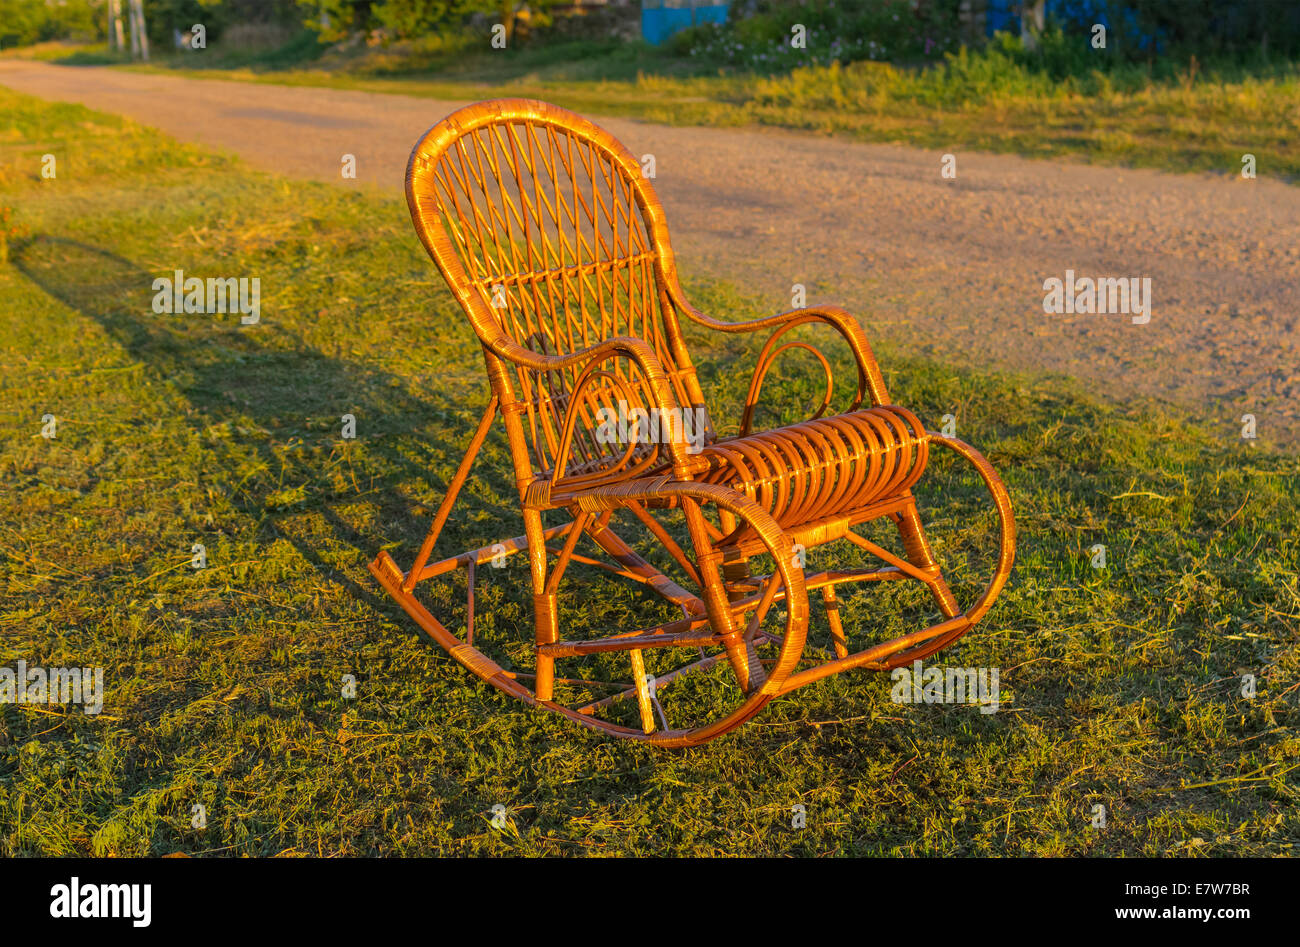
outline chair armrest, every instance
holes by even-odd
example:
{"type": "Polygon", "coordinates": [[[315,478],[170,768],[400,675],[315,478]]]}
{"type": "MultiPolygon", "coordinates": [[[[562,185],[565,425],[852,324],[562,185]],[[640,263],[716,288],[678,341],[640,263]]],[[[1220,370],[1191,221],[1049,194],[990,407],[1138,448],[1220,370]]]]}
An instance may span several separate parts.
{"type": "Polygon", "coordinates": [[[677,287],[672,287],[670,294],[678,309],[693,321],[718,331],[736,333],[773,329],[777,330],[769,344],[779,335],[800,324],[817,322],[831,326],[845,339],[854,355],[859,373],[857,396],[853,407],[860,405],[864,395],[869,395],[873,404],[882,405],[890,403],[883,377],[865,333],[856,319],[844,309],[836,306],[814,306],[742,322],[725,322],[706,315],[691,305],[677,287]]]}
{"type": "Polygon", "coordinates": [[[667,374],[652,347],[642,339],[628,336],[612,337],[566,355],[553,355],[536,352],[519,344],[506,334],[481,339],[493,353],[513,363],[535,370],[547,372],[576,367],[585,367],[594,360],[604,360],[621,354],[633,359],[651,383],[662,381],[671,405],[672,399],[671,388],[667,386],[667,374]]]}
{"type": "Polygon", "coordinates": [[[648,408],[658,410],[671,428],[665,446],[680,475],[685,476],[694,465],[688,455],[686,438],[679,421],[683,416],[661,361],[651,346],[642,339],[628,336],[613,337],[566,355],[547,355],[524,347],[504,334],[484,342],[495,354],[515,364],[541,372],[549,372],[567,369],[579,369],[561,427],[562,439],[560,454],[556,459],[555,473],[557,480],[566,464],[573,427],[581,401],[581,392],[591,378],[599,372],[599,366],[609,359],[620,356],[628,357],[637,365],[641,375],[648,408]]]}

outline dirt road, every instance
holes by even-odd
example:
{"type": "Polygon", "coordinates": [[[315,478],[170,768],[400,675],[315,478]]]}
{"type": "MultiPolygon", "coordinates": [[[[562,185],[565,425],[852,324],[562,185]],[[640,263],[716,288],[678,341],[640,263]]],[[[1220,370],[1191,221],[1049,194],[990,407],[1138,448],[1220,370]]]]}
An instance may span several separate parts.
{"type": "MultiPolygon", "coordinates": [[[[683,273],[730,278],[770,297],[773,311],[790,308],[791,285],[805,284],[809,302],[839,302],[860,316],[870,337],[902,351],[933,354],[956,365],[979,363],[1071,374],[1114,399],[1142,395],[1168,399],[1219,422],[1225,438],[1239,437],[1241,415],[1256,415],[1260,442],[1293,449],[1300,441],[1300,189],[1266,179],[1242,180],[1233,167],[1220,176],[1106,168],[957,152],[955,179],[941,177],[942,154],[918,149],[855,143],[773,131],[675,127],[593,116],[638,155],[656,155],[656,187],[664,201],[683,273]],[[1079,277],[1138,277],[1151,279],[1150,321],[1140,325],[1124,314],[1045,314],[1043,282],[1069,270],[1079,277]]],[[[352,91],[195,79],[13,61],[0,64],[0,86],[126,115],[175,137],[235,151],[256,167],[353,186],[368,183],[400,191],[409,149],[424,130],[461,103],[352,91]],[[340,178],[342,155],[356,155],[357,183],[340,178]]]]}

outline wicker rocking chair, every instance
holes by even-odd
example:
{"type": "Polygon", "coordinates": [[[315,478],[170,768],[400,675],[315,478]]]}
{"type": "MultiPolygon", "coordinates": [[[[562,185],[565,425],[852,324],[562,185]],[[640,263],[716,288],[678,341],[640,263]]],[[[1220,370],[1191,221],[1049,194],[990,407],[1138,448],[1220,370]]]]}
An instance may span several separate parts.
{"type": "MultiPolygon", "coordinates": [[[[540,101],[511,99],[474,104],[450,115],[421,137],[410,158],[405,190],[416,231],[463,308],[482,346],[492,396],[411,567],[404,571],[382,550],[370,566],[372,574],[413,619],[464,667],[511,696],[612,735],[671,747],[701,744],[748,721],[773,697],[854,667],[885,670],[928,657],[958,639],[986,614],[1008,578],[1014,557],[1014,524],[1006,489],[986,459],[962,441],[926,431],[913,413],[892,403],[864,332],[845,310],[820,305],[743,323],[717,321],[691,307],[679,284],[662,207],[636,159],[608,133],[573,113],[540,101]],[[1001,538],[991,579],[969,608],[960,607],[932,554],[912,492],[936,443],[972,464],[994,500],[1001,538]],[[433,548],[498,414],[504,422],[525,533],[430,563],[433,548]],[[716,436],[680,325],[680,317],[724,333],[767,332],[735,437],[716,436]],[[839,615],[838,585],[913,578],[927,588],[943,618],[928,626],[854,652],[839,615]],[[474,639],[475,568],[525,549],[530,563],[535,640],[526,651],[498,645],[494,661],[474,639]],[[559,603],[574,563],[599,567],[660,597],[637,595],[664,620],[643,624],[620,605],[617,620],[631,627],[583,636],[561,626],[559,603]],[[769,431],[750,430],[764,378],[777,357],[797,348],[813,355],[826,375],[826,395],[812,419],[769,431]],[[848,343],[857,365],[856,396],[845,412],[830,416],[832,370],[826,357],[790,330],[826,325],[848,343]],[[469,592],[464,634],[453,634],[415,595],[418,584],[464,568],[469,592]],[[806,570],[805,550],[839,540],[853,542],[882,563],[869,569],[806,570]],[[816,590],[824,604],[829,648],[807,649],[810,592],[816,590]],[[880,517],[893,522],[902,541],[899,556],[854,530],[880,517]],[[578,551],[585,536],[592,556],[578,551]]],[[[589,591],[577,601],[579,616],[613,609],[589,591]]]]}

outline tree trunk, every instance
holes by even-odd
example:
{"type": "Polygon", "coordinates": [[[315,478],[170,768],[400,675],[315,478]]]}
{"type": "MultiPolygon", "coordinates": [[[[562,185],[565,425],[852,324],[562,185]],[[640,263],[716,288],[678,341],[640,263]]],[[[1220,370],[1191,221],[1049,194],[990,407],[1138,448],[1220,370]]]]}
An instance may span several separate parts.
{"type": "Polygon", "coordinates": [[[107,38],[110,49],[121,51],[125,48],[121,15],[120,0],[108,0],[107,6],[108,22],[107,38]]]}
{"type": "Polygon", "coordinates": [[[127,29],[129,34],[131,59],[138,58],[139,47],[138,32],[138,27],[133,0],[126,0],[127,6],[127,29]]]}
{"type": "Polygon", "coordinates": [[[1039,45],[1039,37],[1045,29],[1045,14],[1046,0],[1022,0],[1021,9],[1021,39],[1027,49],[1036,50],[1039,45]]]}
{"type": "Polygon", "coordinates": [[[138,24],[140,52],[142,61],[148,61],[149,57],[149,45],[145,17],[143,9],[142,0],[131,0],[134,6],[138,24]]]}
{"type": "Polygon", "coordinates": [[[505,34],[507,46],[512,46],[514,37],[516,16],[516,5],[515,0],[502,0],[501,8],[502,16],[502,23],[505,28],[505,34]]]}

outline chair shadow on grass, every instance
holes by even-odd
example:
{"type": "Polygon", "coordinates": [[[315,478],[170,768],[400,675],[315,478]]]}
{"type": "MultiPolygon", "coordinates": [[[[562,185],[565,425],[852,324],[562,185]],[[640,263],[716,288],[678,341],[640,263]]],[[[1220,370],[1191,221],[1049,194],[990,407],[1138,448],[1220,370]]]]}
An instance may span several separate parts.
{"type": "MultiPolygon", "coordinates": [[[[387,542],[400,541],[403,560],[412,557],[428,525],[429,510],[440,500],[446,484],[431,477],[430,469],[457,464],[473,431],[474,419],[467,420],[463,435],[446,442],[408,436],[433,418],[463,413],[467,406],[434,389],[411,394],[404,378],[331,356],[309,345],[291,329],[264,317],[258,326],[241,326],[238,315],[154,314],[151,310],[153,276],[125,258],[91,244],[40,234],[15,247],[13,262],[20,272],[49,295],[95,321],[156,379],[170,382],[196,414],[201,429],[224,424],[231,438],[207,439],[206,448],[216,452],[218,463],[247,465],[250,451],[262,471],[275,472],[282,464],[273,444],[295,437],[340,443],[341,414],[354,413],[364,450],[352,454],[352,472],[360,490],[283,506],[277,500],[289,485],[261,475],[239,484],[223,479],[235,509],[287,540],[324,579],[336,581],[383,613],[394,617],[401,611],[368,579],[361,583],[325,560],[326,543],[341,543],[355,552],[361,567],[387,542]],[[372,522],[387,535],[356,529],[337,510],[365,493],[377,503],[378,513],[372,522]],[[290,530],[291,520],[311,511],[320,513],[327,527],[320,544],[290,530]],[[332,415],[335,423],[327,429],[304,430],[304,419],[332,415]],[[431,496],[406,496],[400,491],[430,479],[431,496]]],[[[514,486],[481,460],[473,473],[498,496],[509,496],[514,486]]],[[[493,517],[510,523],[518,518],[516,510],[492,504],[493,517]]],[[[450,521],[439,549],[458,542],[456,524],[450,521]]]]}

